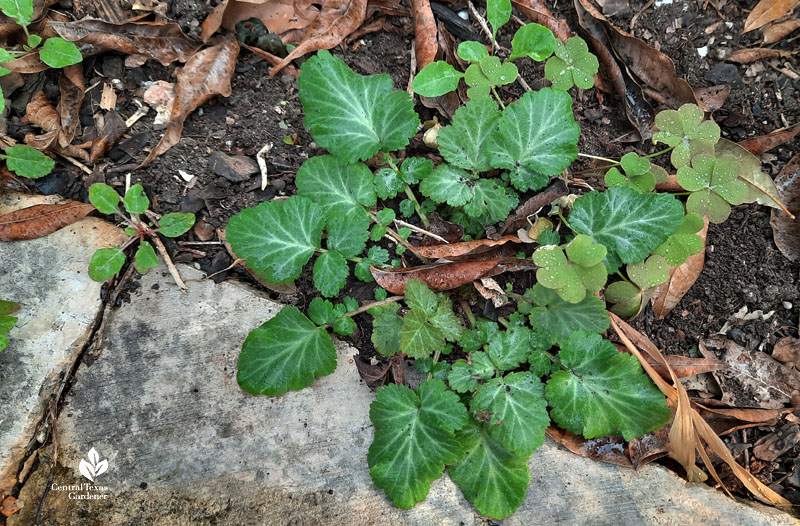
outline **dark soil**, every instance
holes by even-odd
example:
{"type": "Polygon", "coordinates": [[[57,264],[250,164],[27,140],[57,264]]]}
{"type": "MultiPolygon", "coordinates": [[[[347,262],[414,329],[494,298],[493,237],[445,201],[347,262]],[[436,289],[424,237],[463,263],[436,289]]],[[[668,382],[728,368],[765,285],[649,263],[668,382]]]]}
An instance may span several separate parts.
{"type": "MultiPolygon", "coordinates": [[[[151,130],[152,112],[129,130],[129,155],[120,154],[118,161],[87,175],[70,165],[59,165],[57,172],[33,184],[40,191],[85,200],[89,184],[103,180],[121,189],[129,172],[133,183],[143,183],[157,213],[192,212],[213,227],[223,229],[232,215],[266,200],[294,193],[294,174],[306,158],[320,153],[303,127],[303,118],[295,81],[290,75],[269,76],[270,66],[243,49],[234,78],[231,98],[215,98],[186,120],[182,141],[144,169],[130,170],[147,156],[143,146],[154,147],[161,132],[151,130]],[[253,157],[267,142],[273,145],[268,156],[269,186],[262,192],[258,175],[237,184],[215,174],[207,166],[209,154],[216,151],[253,157]],[[178,171],[197,176],[189,185],[178,171]]],[[[664,320],[656,320],[648,307],[635,323],[666,353],[692,355],[699,340],[719,330],[728,318],[742,307],[775,313],[768,321],[754,321],[730,331],[729,337],[745,347],[770,353],[775,342],[785,336],[798,337],[798,315],[800,311],[799,264],[789,262],[775,247],[769,222],[770,208],[752,205],[736,207],[727,223],[710,227],[705,268],[691,291],[664,320]]],[[[645,10],[634,25],[633,34],[674,59],[677,72],[695,88],[724,83],[732,85],[730,98],[712,117],[721,125],[723,137],[738,141],[800,122],[800,80],[793,81],[764,62],[722,70],[720,61],[734,49],[758,46],[759,31],[739,35],[747,12],[757,1],[727,2],[718,13],[711,2],[679,2],[645,10]],[[701,58],[696,48],[708,47],[708,54],[701,58]]],[[[652,143],[624,143],[632,128],[625,118],[622,104],[612,95],[606,95],[600,104],[596,90],[573,93],[575,116],[582,129],[580,151],[615,158],[628,151],[654,152],[652,143]]],[[[409,78],[411,38],[392,33],[377,33],[332,50],[360,74],[390,73],[397,89],[405,89],[409,78]]],[[[232,261],[221,244],[191,245],[200,239],[191,231],[170,247],[178,261],[196,262],[209,273],[224,268],[232,261]]],[[[137,109],[130,101],[143,81],[173,80],[174,69],[148,65],[124,72],[128,98],[122,97],[119,111],[125,119],[137,109]]],[[[169,11],[192,34],[213,5],[209,4],[173,2],[169,11]]],[[[773,177],[800,148],[797,140],[762,155],[765,170],[773,177]]],[[[769,484],[791,471],[800,452],[795,447],[757,475],[769,484]]],[[[372,354],[370,316],[357,316],[359,328],[352,340],[368,361],[372,354]]],[[[314,296],[307,273],[297,282],[299,294],[272,294],[273,298],[303,306],[314,296]]],[[[108,55],[87,62],[87,87],[102,79],[94,73],[119,62],[120,58],[108,55]]],[[[631,18],[647,2],[631,0],[629,9],[609,18],[616,26],[629,31],[631,18]]],[[[521,65],[522,74],[534,89],[542,86],[543,66],[528,62],[521,65]]],[[[372,298],[374,284],[350,283],[342,293],[363,301],[372,298]]],[[[557,15],[566,17],[574,31],[579,27],[570,2],[547,2],[557,15]]],[[[87,127],[99,100],[100,89],[95,89],[85,106],[87,127]]],[[[775,489],[800,503],[798,488],[785,481],[775,489]]],[[[511,280],[518,291],[531,284],[527,276],[503,276],[499,281],[511,280]]],[[[466,295],[476,314],[481,315],[486,303],[471,291],[466,295]]],[[[516,26],[513,21],[500,32],[500,42],[508,46],[516,26]]],[[[522,93],[516,83],[501,92],[511,101],[522,93]]],[[[748,430],[751,443],[775,428],[748,430]]],[[[796,46],[796,37],[775,46],[786,50],[796,46]]],[[[227,273],[249,281],[253,279],[238,268],[227,273]]],[[[416,137],[409,148],[429,154],[416,137]]],[[[417,105],[422,118],[434,116],[434,111],[417,105]]],[[[579,161],[572,166],[575,171],[591,166],[579,161]]],[[[9,133],[21,133],[25,128],[9,125],[9,133]]],[[[396,25],[408,24],[408,19],[394,19],[396,25]]]]}

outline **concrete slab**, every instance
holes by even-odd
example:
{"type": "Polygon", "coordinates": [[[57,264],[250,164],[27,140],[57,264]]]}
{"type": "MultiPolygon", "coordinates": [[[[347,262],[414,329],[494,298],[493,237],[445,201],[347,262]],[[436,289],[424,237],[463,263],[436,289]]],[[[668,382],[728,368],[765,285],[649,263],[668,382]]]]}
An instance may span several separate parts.
{"type": "MultiPolygon", "coordinates": [[[[109,223],[96,218],[85,218],[72,225],[40,239],[14,242],[0,242],[0,298],[18,302],[22,309],[14,315],[20,320],[11,333],[9,346],[0,353],[0,495],[6,493],[15,483],[20,461],[42,415],[50,395],[64,372],[68,370],[87,338],[100,306],[100,284],[88,278],[88,263],[95,250],[115,245],[125,240],[122,231],[109,223]]],[[[35,204],[58,202],[57,199],[19,194],[0,194],[0,215],[35,204]]]]}
{"type": "MultiPolygon", "coordinates": [[[[190,282],[188,294],[179,292],[163,266],[144,277],[130,304],[109,314],[104,351],[92,364],[81,365],[77,379],[59,420],[59,461],[43,510],[43,525],[209,525],[213,524],[326,525],[486,525],[446,476],[433,484],[429,498],[410,511],[394,509],[370,480],[365,456],[373,436],[367,410],[374,396],[359,377],[351,358],[355,350],[339,343],[339,365],[334,374],[318,380],[311,388],[279,397],[252,397],[237,388],[235,366],[242,340],[249,330],[276,313],[280,307],[246,286],[235,283],[190,282]],[[108,460],[108,470],[94,478],[95,488],[72,490],[68,487],[88,482],[78,470],[82,459],[89,461],[92,447],[99,454],[95,461],[108,460]]],[[[793,518],[771,509],[740,504],[706,486],[688,484],[658,466],[648,466],[636,472],[578,457],[549,441],[534,455],[531,464],[533,482],[523,507],[504,524],[681,525],[691,524],[796,525],[793,518]]],[[[9,526],[28,525],[47,482],[49,467],[45,462],[19,494],[25,508],[7,521],[9,526]]],[[[186,278],[198,277],[199,273],[182,265],[181,272],[186,278]]]]}

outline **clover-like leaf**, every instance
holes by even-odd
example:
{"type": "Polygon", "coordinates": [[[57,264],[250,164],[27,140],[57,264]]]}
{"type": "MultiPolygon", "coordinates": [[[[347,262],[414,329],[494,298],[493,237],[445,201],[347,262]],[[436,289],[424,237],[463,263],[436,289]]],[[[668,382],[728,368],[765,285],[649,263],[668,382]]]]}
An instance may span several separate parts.
{"type": "Polygon", "coordinates": [[[320,247],[323,227],[325,219],[321,209],[310,200],[298,196],[294,196],[282,202],[270,201],[261,203],[255,207],[245,209],[230,219],[226,232],[227,238],[237,256],[246,259],[247,265],[255,272],[261,275],[268,281],[276,283],[289,282],[299,277],[303,267],[320,247]]]}
{"type": "Polygon", "coordinates": [[[332,297],[336,296],[346,283],[349,272],[347,261],[339,252],[332,250],[322,253],[317,259],[313,268],[313,277],[315,286],[324,297],[332,297]]]}
{"type": "Polygon", "coordinates": [[[551,416],[556,423],[570,431],[588,438],[593,438],[610,435],[621,435],[627,441],[658,429],[669,421],[670,413],[664,396],[644,373],[637,359],[632,355],[618,352],[612,343],[595,334],[576,332],[563,344],[557,358],[566,369],[553,373],[546,386],[546,397],[551,407],[551,416]]]}
{"type": "Polygon", "coordinates": [[[17,145],[5,148],[5,156],[7,168],[16,174],[26,178],[35,179],[43,177],[47,175],[53,170],[55,163],[52,159],[33,147],[26,145],[17,145]]]}
{"type": "Polygon", "coordinates": [[[677,168],[689,165],[691,158],[701,153],[709,153],[713,155],[714,145],[720,140],[720,127],[712,121],[703,121],[704,113],[696,104],[685,104],[677,110],[665,110],[658,113],[655,118],[655,124],[659,131],[653,135],[653,141],[661,142],[673,147],[670,157],[671,163],[677,168]]]}
{"type": "Polygon", "coordinates": [[[425,97],[436,97],[444,95],[456,89],[459,81],[465,74],[455,69],[452,65],[445,61],[433,61],[426,65],[414,78],[412,85],[413,91],[425,97]]]}
{"type": "Polygon", "coordinates": [[[512,39],[512,52],[509,58],[511,60],[525,56],[537,61],[542,61],[548,58],[554,52],[556,40],[551,30],[539,24],[533,23],[529,23],[519,28],[512,39]]]}
{"type": "Polygon", "coordinates": [[[508,517],[523,503],[530,480],[529,455],[520,455],[512,453],[491,437],[486,424],[481,424],[470,418],[467,424],[455,434],[466,454],[460,462],[448,466],[448,473],[453,481],[481,515],[497,519],[508,517]]]}
{"type": "Polygon", "coordinates": [[[594,77],[599,69],[599,63],[596,57],[589,52],[586,42],[579,37],[571,37],[564,44],[559,40],[555,40],[555,56],[550,57],[545,64],[545,77],[552,82],[553,88],[561,90],[567,90],[575,85],[582,89],[590,89],[594,84],[594,77]]]}
{"type": "Polygon", "coordinates": [[[374,313],[373,328],[371,340],[377,351],[385,356],[392,356],[401,353],[400,342],[400,332],[403,325],[403,318],[396,314],[399,309],[399,305],[395,303],[392,303],[381,306],[377,314],[374,313]]]}
{"type": "Polygon", "coordinates": [[[613,303],[611,310],[618,315],[632,317],[638,315],[652,296],[653,288],[669,280],[669,270],[668,265],[664,257],[660,255],[653,255],[644,261],[628,264],[626,270],[631,282],[623,281],[613,283],[606,288],[605,298],[609,303],[613,303]]]}
{"type": "Polygon", "coordinates": [[[89,199],[92,205],[99,211],[104,214],[116,214],[120,213],[119,204],[122,199],[118,193],[111,187],[103,183],[93,183],[89,189],[89,199]]]}
{"type": "Polygon", "coordinates": [[[500,86],[513,83],[517,79],[518,73],[518,69],[515,64],[509,61],[501,62],[499,58],[495,56],[487,56],[478,63],[481,71],[488,81],[493,86],[500,86]]]}
{"type": "Polygon", "coordinates": [[[627,281],[617,281],[608,285],[604,292],[604,296],[607,302],[611,305],[610,310],[619,316],[630,317],[634,317],[639,314],[646,302],[645,296],[640,288],[636,285],[627,281]]]}
{"type": "Polygon", "coordinates": [[[441,154],[451,165],[475,172],[487,171],[491,168],[486,143],[487,139],[496,129],[501,113],[494,101],[487,97],[471,99],[466,105],[458,109],[454,115],[452,125],[443,127],[439,131],[438,140],[439,150],[441,154]]]}
{"type": "Polygon", "coordinates": [[[674,233],[682,221],[684,213],[683,205],[673,196],[666,194],[643,194],[629,188],[613,187],[604,192],[589,192],[575,200],[574,207],[569,216],[570,225],[577,232],[591,236],[597,242],[605,246],[609,251],[605,261],[608,272],[613,273],[619,268],[620,262],[627,263],[637,262],[644,259],[670,235],[674,233]]]}
{"type": "Polygon", "coordinates": [[[685,189],[692,193],[687,200],[686,208],[688,212],[707,216],[711,222],[716,223],[724,222],[730,214],[730,204],[741,204],[748,196],[748,184],[737,178],[736,167],[730,158],[716,158],[709,155],[701,154],[692,158],[691,167],[685,165],[677,170],[677,182],[685,189]]]}
{"type": "Polygon", "coordinates": [[[699,214],[691,213],[684,216],[683,221],[674,234],[673,234],[663,243],[656,248],[653,253],[663,256],[668,264],[672,266],[677,266],[682,264],[687,260],[689,256],[699,253],[703,248],[703,239],[696,234],[703,228],[704,224],[703,218],[699,214]]]}
{"type": "Polygon", "coordinates": [[[475,41],[462,41],[457,48],[457,55],[463,60],[471,62],[477,62],[490,55],[484,45],[475,41]]]}
{"type": "Polygon", "coordinates": [[[59,37],[51,37],[46,40],[39,52],[39,57],[44,63],[53,68],[61,68],[81,62],[83,58],[76,44],[59,37]]]}
{"type": "Polygon", "coordinates": [[[96,281],[104,281],[120,271],[126,260],[124,252],[118,247],[112,248],[105,248],[97,250],[93,255],[89,264],[89,274],[90,278],[96,281]]]}
{"type": "Polygon", "coordinates": [[[533,287],[533,296],[536,306],[531,310],[530,319],[531,324],[534,328],[547,332],[557,341],[565,341],[574,331],[601,332],[607,329],[611,323],[603,301],[591,295],[587,295],[579,303],[570,303],[562,299],[556,291],[538,284],[533,287]]]}
{"type": "Polygon", "coordinates": [[[446,203],[452,206],[463,206],[470,200],[472,193],[469,187],[466,183],[475,178],[462,169],[446,164],[441,164],[426,178],[421,182],[419,188],[421,193],[425,196],[430,198],[437,203],[446,203]]]}
{"type": "Polygon", "coordinates": [[[602,262],[607,253],[606,247],[594,241],[591,237],[583,234],[577,234],[570,243],[566,245],[565,250],[569,260],[582,267],[592,267],[602,262]]]}
{"type": "Polygon", "coordinates": [[[646,193],[650,192],[655,188],[656,182],[656,177],[650,170],[650,162],[647,158],[639,157],[635,152],[629,152],[622,157],[621,164],[624,174],[620,170],[615,167],[609,169],[605,176],[605,182],[607,186],[626,186],[640,192],[646,193]]]}
{"type": "Polygon", "coordinates": [[[386,152],[397,150],[406,146],[410,137],[415,134],[419,121],[410,95],[404,91],[394,91],[390,75],[383,74],[364,77],[355,73],[341,60],[326,50],[322,50],[303,64],[298,80],[299,94],[304,110],[306,128],[310,128],[312,136],[318,145],[327,149],[341,161],[346,164],[368,159],[379,150],[386,152]]]}
{"type": "Polygon", "coordinates": [[[151,244],[147,241],[141,241],[137,250],[134,256],[134,266],[137,272],[141,274],[146,274],[150,269],[156,267],[158,264],[157,254],[151,244]]]}
{"type": "Polygon", "coordinates": [[[142,214],[150,207],[150,201],[144,193],[143,187],[139,184],[135,184],[128,189],[123,200],[123,204],[126,210],[127,211],[132,214],[142,214]]]}
{"type": "Polygon", "coordinates": [[[159,232],[166,237],[177,237],[185,233],[194,225],[195,219],[195,215],[192,213],[169,213],[161,217],[158,221],[159,232]]]}
{"type": "Polygon", "coordinates": [[[315,325],[294,306],[285,306],[272,318],[249,333],[242,347],[237,366],[237,380],[241,388],[252,394],[280,395],[290,390],[299,390],[311,385],[316,377],[327,375],[333,372],[336,366],[336,351],[332,341],[326,330],[315,325]]]}
{"type": "Polygon", "coordinates": [[[482,71],[479,63],[472,63],[466,68],[464,75],[465,82],[469,87],[467,91],[467,94],[470,100],[480,98],[486,98],[490,96],[491,88],[491,84],[486,76],[482,71]]]}
{"type": "Polygon", "coordinates": [[[445,384],[438,380],[427,380],[413,391],[406,387],[394,384],[383,387],[376,392],[376,400],[370,405],[370,417],[375,429],[374,439],[370,447],[367,459],[373,483],[384,491],[394,506],[400,508],[410,508],[425,498],[430,488],[430,483],[442,476],[445,465],[459,461],[464,456],[464,447],[455,439],[454,431],[464,426],[467,421],[466,408],[462,405],[454,392],[445,390],[445,384]]]}
{"type": "Polygon", "coordinates": [[[561,246],[552,245],[540,246],[533,255],[533,261],[541,267],[537,270],[537,280],[541,285],[555,290],[566,302],[577,303],[584,299],[588,290],[594,292],[601,289],[607,279],[607,272],[602,261],[606,254],[606,249],[602,245],[594,244],[588,235],[574,240],[566,249],[579,261],[568,260],[561,246]]]}
{"type": "Polygon", "coordinates": [[[647,289],[652,288],[666,282],[669,277],[669,268],[663,256],[657,255],[653,255],[646,260],[641,262],[628,264],[626,268],[628,275],[632,281],[642,289],[647,289]]]}
{"type": "Polygon", "coordinates": [[[575,123],[572,111],[572,99],[567,93],[555,89],[545,88],[541,90],[526,92],[517,103],[507,106],[503,112],[496,131],[489,137],[488,145],[491,167],[511,170],[511,182],[521,191],[540,188],[546,185],[548,178],[543,176],[557,175],[567,167],[577,156],[577,144],[581,128],[575,123]]]}

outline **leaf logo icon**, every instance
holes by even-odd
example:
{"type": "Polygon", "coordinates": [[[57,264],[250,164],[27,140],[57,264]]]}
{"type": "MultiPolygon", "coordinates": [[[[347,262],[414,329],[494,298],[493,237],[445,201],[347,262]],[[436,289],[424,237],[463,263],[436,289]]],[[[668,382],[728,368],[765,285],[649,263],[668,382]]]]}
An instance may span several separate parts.
{"type": "Polygon", "coordinates": [[[81,459],[79,466],[79,470],[82,475],[90,481],[94,482],[95,478],[108,470],[108,460],[106,459],[101,461],[99,453],[92,447],[87,455],[88,463],[86,459],[81,459]]]}

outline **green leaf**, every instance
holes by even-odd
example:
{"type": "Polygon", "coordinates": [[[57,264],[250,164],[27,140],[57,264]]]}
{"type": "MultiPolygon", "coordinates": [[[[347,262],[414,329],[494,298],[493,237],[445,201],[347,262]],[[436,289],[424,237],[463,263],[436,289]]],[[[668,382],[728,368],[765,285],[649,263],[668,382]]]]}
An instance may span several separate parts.
{"type": "Polygon", "coordinates": [[[429,318],[429,322],[435,327],[439,329],[446,340],[454,342],[458,340],[461,336],[463,331],[463,327],[458,317],[453,312],[452,307],[452,303],[448,298],[444,297],[440,299],[435,312],[429,318]]]}
{"type": "Polygon", "coordinates": [[[590,89],[594,84],[594,75],[599,71],[599,63],[596,57],[589,52],[586,42],[579,37],[570,37],[565,44],[559,40],[555,41],[555,56],[549,58],[545,65],[545,77],[552,82],[553,88],[561,90],[567,90],[575,85],[582,89],[590,89]]]}
{"type": "Polygon", "coordinates": [[[425,498],[430,488],[430,483],[442,476],[445,465],[459,461],[465,452],[453,433],[467,422],[466,408],[460,403],[456,394],[446,390],[443,382],[429,379],[413,390],[393,383],[376,391],[376,400],[370,405],[370,418],[376,431],[368,455],[368,463],[372,479],[377,486],[385,491],[388,498],[396,508],[410,508],[425,498]]]}
{"type": "MultiPolygon", "coordinates": [[[[0,87],[0,115],[4,112],[6,105],[5,97],[1,85],[0,87]]],[[[0,76],[3,76],[11,72],[5,68],[0,67],[0,76]]]]}
{"type": "Polygon", "coordinates": [[[327,248],[341,253],[346,258],[355,257],[363,251],[369,235],[370,215],[362,208],[354,208],[346,212],[337,213],[329,213],[326,227],[328,232],[327,243],[327,248]]]}
{"type": "Polygon", "coordinates": [[[499,179],[480,179],[476,183],[470,190],[472,195],[468,202],[464,207],[464,210],[469,216],[485,218],[487,223],[495,223],[507,218],[511,209],[516,203],[516,199],[506,188],[499,179]]]}
{"type": "Polygon", "coordinates": [[[604,192],[589,192],[575,200],[574,207],[569,216],[570,226],[577,232],[589,235],[608,249],[609,253],[606,259],[606,266],[609,273],[615,272],[619,266],[610,256],[614,256],[625,263],[637,262],[644,259],[673,233],[681,223],[684,215],[683,206],[675,197],[667,194],[642,194],[628,188],[614,187],[604,192]]]}
{"type": "Polygon", "coordinates": [[[605,299],[608,303],[613,304],[610,310],[619,316],[632,317],[636,316],[642,309],[644,305],[645,296],[639,287],[627,281],[617,281],[609,285],[604,292],[605,299]]]}
{"type": "Polygon", "coordinates": [[[605,176],[605,181],[607,186],[625,186],[643,193],[651,192],[655,188],[656,182],[656,177],[650,170],[650,162],[647,158],[639,157],[636,153],[630,152],[621,157],[621,165],[625,172],[624,176],[617,168],[610,168],[605,176]]]}
{"type": "Polygon", "coordinates": [[[727,158],[716,158],[709,155],[701,154],[692,158],[691,166],[682,166],[677,173],[677,182],[685,189],[692,193],[687,200],[686,208],[688,212],[707,216],[711,222],[716,223],[724,222],[730,214],[731,209],[730,204],[741,204],[748,196],[748,184],[737,178],[737,170],[732,160],[727,158]]]}
{"type": "Polygon", "coordinates": [[[505,449],[520,455],[530,455],[544,442],[545,430],[550,423],[546,402],[544,396],[544,387],[539,378],[528,372],[518,372],[509,374],[502,378],[493,378],[478,388],[470,405],[470,411],[480,420],[485,422],[492,438],[502,444],[505,449]]]}
{"type": "Polygon", "coordinates": [[[590,439],[610,435],[621,435],[627,441],[659,428],[669,421],[670,413],[664,396],[643,372],[637,359],[631,355],[618,352],[612,343],[595,334],[587,335],[581,332],[572,334],[557,356],[563,366],[568,369],[553,374],[546,387],[546,397],[551,407],[551,416],[556,423],[568,430],[590,439]]]}
{"type": "Polygon", "coordinates": [[[319,146],[327,149],[342,162],[347,164],[371,158],[378,150],[386,152],[397,150],[406,146],[410,137],[415,134],[419,123],[410,94],[404,91],[394,91],[391,76],[384,74],[364,77],[355,73],[340,59],[335,57],[326,50],[322,50],[303,64],[298,80],[300,98],[303,105],[306,127],[311,129],[312,137],[319,146]]]}
{"type": "Polygon", "coordinates": [[[334,250],[323,253],[317,258],[313,268],[313,277],[315,286],[324,297],[335,297],[344,286],[349,275],[349,268],[346,259],[338,252],[334,250]]]}
{"type": "Polygon", "coordinates": [[[377,351],[385,356],[393,356],[401,352],[400,343],[400,332],[403,325],[403,319],[396,314],[399,309],[399,305],[395,303],[392,303],[381,306],[378,313],[374,315],[372,336],[371,340],[377,351]]]}
{"type": "Polygon", "coordinates": [[[428,357],[433,351],[442,349],[445,344],[444,336],[441,330],[434,326],[429,322],[426,313],[420,310],[412,309],[403,319],[403,323],[400,333],[400,349],[410,357],[415,358],[421,358],[428,357]]]}
{"type": "Polygon", "coordinates": [[[647,289],[652,288],[666,282],[669,278],[669,268],[663,256],[657,255],[653,255],[644,261],[627,265],[626,269],[629,277],[632,281],[642,289],[647,289]]]}
{"type": "Polygon", "coordinates": [[[409,185],[417,183],[427,177],[433,171],[434,167],[433,161],[427,158],[415,157],[409,157],[405,159],[400,167],[400,172],[404,181],[409,185]]]}
{"type": "Polygon", "coordinates": [[[16,324],[19,319],[13,316],[0,315],[0,352],[7,347],[9,343],[9,339],[6,336],[10,331],[16,324]]]}
{"type": "Polygon", "coordinates": [[[419,187],[421,193],[425,196],[438,203],[448,202],[446,203],[452,206],[464,206],[470,199],[472,194],[470,189],[466,182],[474,178],[469,174],[460,168],[453,167],[447,164],[441,164],[426,178],[421,183],[419,187]]]}
{"type": "Polygon", "coordinates": [[[469,99],[485,98],[490,96],[491,85],[487,77],[483,72],[479,63],[474,63],[467,67],[464,76],[465,83],[470,87],[467,92],[469,99]]]}
{"type": "Polygon", "coordinates": [[[499,58],[495,56],[491,56],[483,58],[479,63],[480,70],[492,86],[500,86],[510,84],[514,82],[518,75],[518,69],[515,64],[509,61],[501,62],[499,58]]]}
{"type": "Polygon", "coordinates": [[[104,281],[119,272],[123,266],[126,260],[125,253],[118,247],[113,248],[106,248],[97,250],[93,255],[90,261],[89,268],[89,274],[90,278],[96,281],[104,281]]]}
{"type": "Polygon", "coordinates": [[[720,139],[720,127],[712,121],[703,122],[704,112],[695,104],[685,104],[677,110],[665,110],[658,113],[655,118],[655,124],[659,131],[654,134],[652,138],[654,142],[661,142],[674,147],[670,156],[671,163],[677,168],[689,165],[691,158],[700,153],[708,153],[713,154],[714,146],[720,139]]]}
{"type": "Polygon", "coordinates": [[[444,61],[434,61],[426,65],[414,78],[412,84],[412,88],[414,92],[426,97],[438,97],[453,91],[457,88],[459,80],[465,75],[455,69],[452,65],[444,61]]]}
{"type": "Polygon", "coordinates": [[[4,316],[10,314],[20,310],[20,305],[15,302],[4,300],[0,300],[0,315],[4,316]]]}
{"type": "Polygon", "coordinates": [[[458,109],[454,115],[452,125],[443,127],[439,131],[438,139],[439,151],[444,158],[454,166],[475,172],[481,172],[490,170],[489,155],[486,146],[487,139],[496,129],[501,113],[494,101],[486,96],[470,100],[465,106],[458,109]]]}
{"type": "Polygon", "coordinates": [[[512,53],[508,60],[512,60],[526,56],[537,61],[542,61],[548,58],[553,52],[555,48],[555,38],[551,30],[539,24],[533,23],[529,23],[519,28],[512,39],[512,53]]]}
{"type": "Polygon", "coordinates": [[[128,212],[132,214],[142,214],[150,207],[150,201],[144,193],[143,187],[139,184],[135,184],[127,191],[123,200],[123,205],[128,212]]]}
{"type": "Polygon", "coordinates": [[[42,41],[42,37],[38,35],[34,34],[29,34],[28,37],[28,41],[27,43],[28,47],[32,49],[37,47],[42,41]]]}
{"type": "Polygon", "coordinates": [[[347,336],[352,336],[357,328],[355,322],[349,317],[341,317],[334,322],[332,326],[333,331],[337,334],[347,336]]]}
{"type": "Polygon", "coordinates": [[[75,43],[63,39],[59,37],[51,37],[46,40],[39,52],[40,59],[46,64],[53,68],[61,68],[82,62],[82,56],[75,43]]]}
{"type": "Polygon", "coordinates": [[[532,310],[530,317],[531,325],[536,329],[540,329],[547,332],[557,341],[565,341],[574,331],[597,332],[603,332],[611,325],[603,300],[588,294],[580,303],[570,303],[562,299],[557,292],[538,284],[533,287],[533,295],[536,306],[532,310]]]}
{"type": "Polygon", "coordinates": [[[384,225],[390,225],[396,217],[394,210],[390,208],[385,208],[380,210],[376,214],[376,218],[378,222],[384,225]]]}
{"type": "Polygon", "coordinates": [[[243,345],[238,361],[237,380],[241,388],[252,394],[280,395],[290,390],[299,390],[311,385],[317,376],[324,376],[333,372],[336,366],[336,352],[333,342],[325,329],[317,327],[294,306],[284,306],[277,315],[249,333],[243,345]]]}
{"type": "Polygon", "coordinates": [[[9,170],[23,177],[34,179],[40,178],[49,174],[53,169],[55,165],[54,161],[43,153],[28,145],[17,145],[5,148],[6,163],[9,170]]]}
{"type": "Polygon", "coordinates": [[[372,173],[366,165],[361,162],[347,165],[341,164],[331,155],[323,155],[310,158],[301,166],[296,175],[297,195],[308,198],[316,203],[328,218],[333,214],[337,215],[350,213],[354,210],[373,206],[377,203],[372,173]]]}
{"type": "Polygon", "coordinates": [[[146,274],[150,269],[155,267],[158,265],[158,261],[156,253],[151,244],[147,241],[141,241],[134,257],[134,268],[141,274],[146,274]]]}
{"type": "Polygon", "coordinates": [[[166,237],[177,237],[183,234],[193,226],[195,221],[195,217],[193,213],[169,213],[161,217],[158,222],[159,232],[166,237]]]}
{"type": "Polygon", "coordinates": [[[460,488],[466,499],[470,501],[481,515],[497,519],[508,517],[523,503],[530,480],[529,455],[517,455],[507,450],[489,435],[486,425],[481,425],[470,417],[468,423],[455,435],[466,454],[460,462],[448,466],[448,475],[460,488]]]}
{"type": "Polygon", "coordinates": [[[6,50],[1,47],[0,48],[0,63],[5,63],[14,60],[14,56],[6,50]]]}
{"type": "Polygon", "coordinates": [[[689,256],[699,253],[703,248],[703,239],[699,236],[695,234],[704,227],[704,222],[702,218],[699,214],[691,213],[684,216],[683,221],[674,234],[670,236],[667,240],[654,250],[652,253],[664,256],[667,263],[672,266],[677,266],[682,264],[687,260],[689,256]]]}
{"type": "Polygon", "coordinates": [[[515,183],[515,173],[524,170],[547,176],[560,174],[577,156],[577,145],[580,134],[580,127],[575,123],[572,111],[572,101],[569,95],[562,91],[546,88],[539,91],[529,91],[522,96],[517,103],[507,106],[503,112],[496,131],[489,138],[488,147],[492,167],[512,170],[512,181],[521,191],[528,190],[518,183],[531,175],[518,175],[515,183]]]}
{"type": "Polygon", "coordinates": [[[510,20],[512,9],[511,0],[487,0],[487,19],[492,27],[492,39],[495,40],[497,32],[500,28],[510,20]]]}
{"type": "Polygon", "coordinates": [[[104,214],[120,214],[119,203],[122,200],[118,193],[111,187],[103,183],[95,183],[90,186],[89,193],[89,199],[92,205],[99,211],[104,214]]]}
{"type": "Polygon", "coordinates": [[[33,0],[0,0],[0,10],[6,15],[16,20],[19,25],[28,26],[31,22],[31,18],[33,14],[33,0]]]}
{"type": "Polygon", "coordinates": [[[237,256],[246,259],[247,265],[255,272],[261,275],[268,281],[276,283],[290,282],[299,277],[303,267],[320,247],[323,227],[325,218],[320,208],[309,200],[298,196],[294,196],[282,202],[270,201],[264,202],[253,208],[244,209],[230,220],[226,230],[227,238],[237,256]]]}
{"type": "Polygon", "coordinates": [[[489,55],[489,53],[483,44],[475,41],[463,41],[458,45],[457,52],[458,56],[463,60],[471,62],[478,62],[489,55]]]}
{"type": "Polygon", "coordinates": [[[438,301],[437,295],[432,291],[420,280],[412,279],[406,284],[405,293],[405,301],[409,308],[420,310],[428,316],[433,314],[437,307],[438,301]]]}
{"type": "Polygon", "coordinates": [[[592,292],[600,290],[606,282],[607,273],[602,261],[606,254],[605,246],[594,243],[591,237],[580,234],[566,247],[571,260],[568,261],[562,248],[555,245],[548,245],[542,246],[536,250],[533,256],[533,261],[540,266],[536,274],[538,282],[545,287],[553,289],[566,301],[576,304],[585,298],[587,289],[592,292]]]}
{"type": "Polygon", "coordinates": [[[315,324],[320,325],[331,324],[338,316],[338,314],[330,301],[317,297],[312,300],[308,308],[308,316],[315,324]]]}
{"type": "Polygon", "coordinates": [[[413,202],[408,199],[404,199],[399,203],[398,207],[401,213],[405,217],[411,217],[415,211],[415,207],[413,202]]]}
{"type": "Polygon", "coordinates": [[[377,196],[382,199],[390,199],[395,197],[404,187],[404,183],[396,171],[390,168],[381,168],[375,173],[374,180],[375,192],[377,196]]]}

